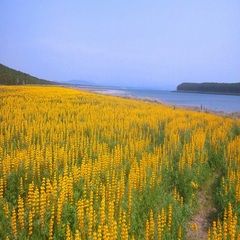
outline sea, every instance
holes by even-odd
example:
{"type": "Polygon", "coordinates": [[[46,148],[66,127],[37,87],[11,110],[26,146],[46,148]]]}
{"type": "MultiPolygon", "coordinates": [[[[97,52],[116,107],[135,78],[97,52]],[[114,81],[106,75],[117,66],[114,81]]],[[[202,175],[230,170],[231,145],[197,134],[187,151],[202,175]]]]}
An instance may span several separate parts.
{"type": "Polygon", "coordinates": [[[161,90],[141,89],[133,88],[103,87],[94,87],[95,92],[112,95],[120,96],[125,97],[148,98],[156,99],[164,103],[173,105],[178,106],[186,106],[197,107],[201,109],[216,111],[222,111],[228,113],[236,112],[240,112],[240,95],[229,95],[197,93],[191,93],[161,90]]]}

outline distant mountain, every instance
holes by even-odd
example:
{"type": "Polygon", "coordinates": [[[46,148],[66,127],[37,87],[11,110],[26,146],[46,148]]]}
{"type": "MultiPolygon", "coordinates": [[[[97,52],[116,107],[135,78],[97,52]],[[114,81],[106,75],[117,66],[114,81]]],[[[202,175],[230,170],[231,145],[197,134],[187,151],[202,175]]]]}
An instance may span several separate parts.
{"type": "Polygon", "coordinates": [[[189,92],[206,93],[210,93],[229,94],[235,94],[239,95],[240,93],[240,82],[236,83],[220,83],[210,82],[198,83],[194,83],[184,82],[186,83],[181,83],[181,84],[177,86],[177,91],[180,92],[189,92]]]}
{"type": "Polygon", "coordinates": [[[67,84],[80,85],[95,85],[95,83],[93,82],[91,82],[83,80],[69,80],[65,81],[61,81],[61,83],[67,84]]]}
{"type": "Polygon", "coordinates": [[[51,85],[60,84],[58,83],[54,82],[37,78],[25,73],[21,72],[0,64],[0,85],[21,85],[30,84],[51,85]]]}

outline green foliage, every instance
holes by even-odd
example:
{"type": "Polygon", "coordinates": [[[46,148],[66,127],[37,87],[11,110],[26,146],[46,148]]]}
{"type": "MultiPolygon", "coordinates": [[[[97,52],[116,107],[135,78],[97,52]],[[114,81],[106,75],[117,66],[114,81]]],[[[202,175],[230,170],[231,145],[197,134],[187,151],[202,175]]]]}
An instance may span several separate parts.
{"type": "Polygon", "coordinates": [[[19,85],[34,84],[49,85],[58,84],[55,82],[53,82],[45,80],[39,79],[28,74],[12,69],[1,64],[0,65],[0,85],[19,85]]]}
{"type": "Polygon", "coordinates": [[[238,122],[235,122],[232,127],[232,131],[231,132],[233,135],[233,137],[239,136],[240,134],[240,122],[236,123],[238,122]]]}
{"type": "Polygon", "coordinates": [[[185,82],[187,83],[183,83],[177,86],[177,91],[196,92],[218,93],[233,94],[240,94],[240,82],[238,83],[213,83],[209,82],[201,83],[189,83],[185,82]]]}

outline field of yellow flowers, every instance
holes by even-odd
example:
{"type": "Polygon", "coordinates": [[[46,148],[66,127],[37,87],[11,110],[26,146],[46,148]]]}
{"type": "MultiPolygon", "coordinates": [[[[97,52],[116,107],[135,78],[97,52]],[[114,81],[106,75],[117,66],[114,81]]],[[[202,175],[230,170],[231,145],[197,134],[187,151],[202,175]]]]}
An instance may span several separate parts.
{"type": "Polygon", "coordinates": [[[204,185],[205,181],[217,174],[215,200],[218,211],[218,218],[213,221],[208,231],[208,239],[240,239],[240,146],[240,121],[200,112],[193,112],[156,104],[84,92],[77,90],[60,87],[28,86],[8,87],[0,86],[0,239],[110,239],[165,239],[186,239],[186,231],[189,227],[189,221],[197,206],[197,194],[204,185]]]}

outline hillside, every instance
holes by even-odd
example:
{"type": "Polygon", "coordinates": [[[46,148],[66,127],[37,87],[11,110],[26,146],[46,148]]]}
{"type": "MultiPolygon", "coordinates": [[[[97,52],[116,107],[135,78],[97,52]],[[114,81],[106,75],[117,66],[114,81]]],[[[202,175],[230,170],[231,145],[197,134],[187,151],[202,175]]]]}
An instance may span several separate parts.
{"type": "Polygon", "coordinates": [[[182,92],[191,92],[208,93],[212,93],[231,94],[240,94],[240,82],[238,83],[217,83],[213,82],[195,83],[189,83],[185,82],[187,83],[183,83],[177,86],[177,91],[182,92]]]}
{"type": "Polygon", "coordinates": [[[16,85],[35,84],[41,84],[47,85],[58,84],[58,83],[50,81],[44,80],[37,78],[25,73],[21,72],[0,64],[0,85],[16,85]]]}

